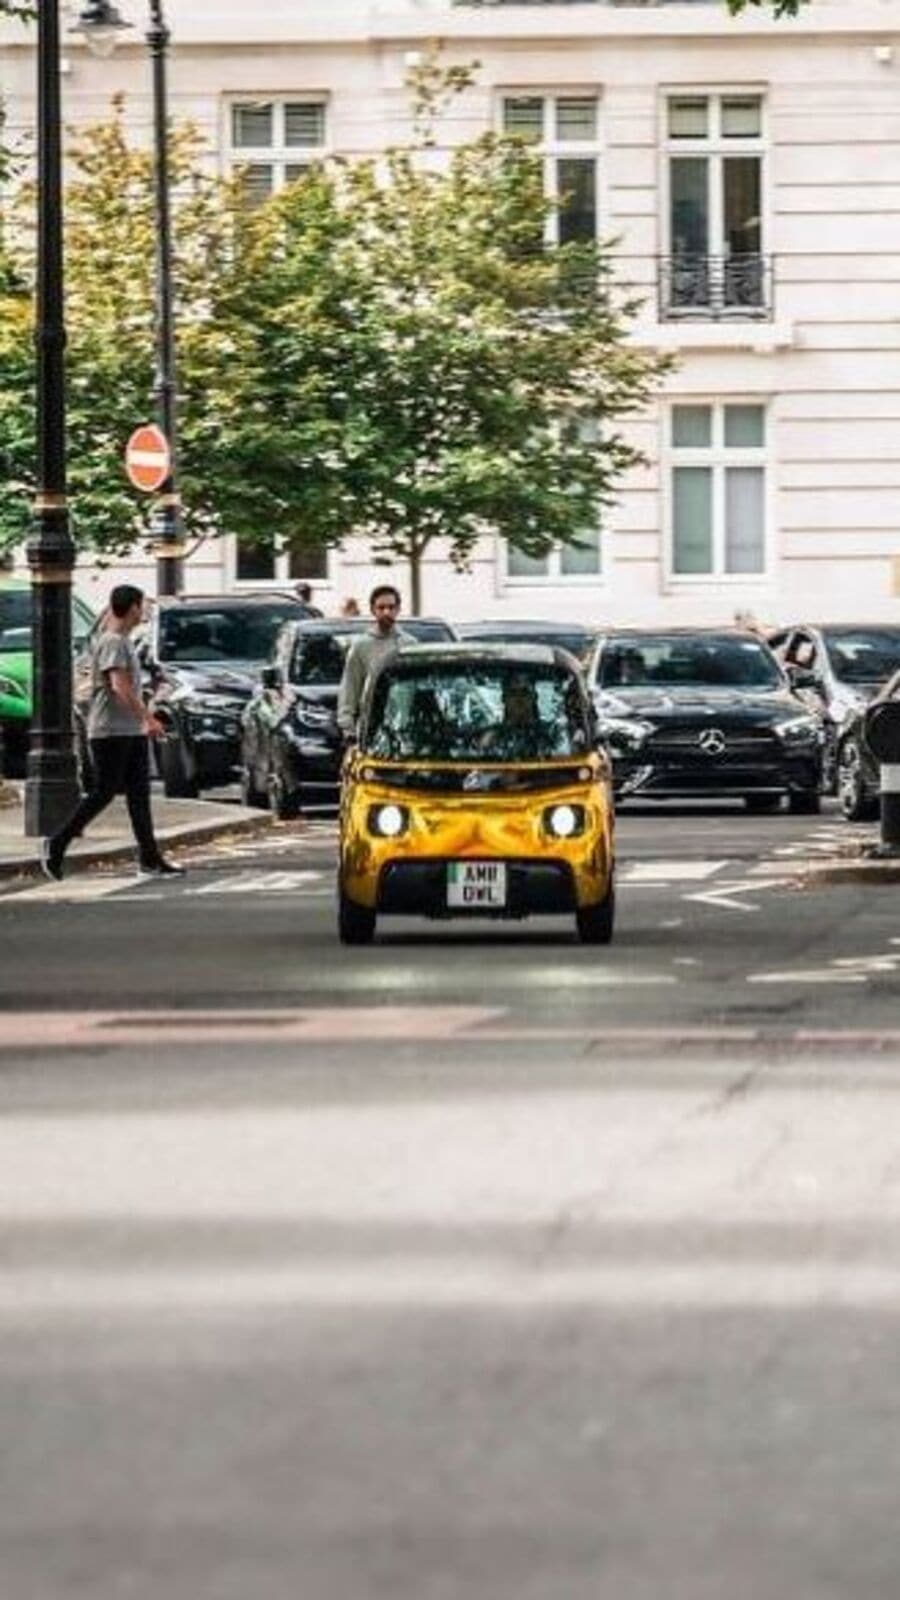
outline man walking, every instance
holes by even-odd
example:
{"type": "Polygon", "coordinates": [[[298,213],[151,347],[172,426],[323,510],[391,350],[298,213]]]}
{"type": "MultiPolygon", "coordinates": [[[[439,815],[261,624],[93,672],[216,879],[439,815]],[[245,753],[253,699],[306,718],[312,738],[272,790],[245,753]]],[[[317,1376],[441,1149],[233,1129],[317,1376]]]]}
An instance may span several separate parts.
{"type": "Polygon", "coordinates": [[[366,680],[374,667],[397,652],[402,644],[413,642],[396,626],[401,604],[399,592],[392,585],[379,585],[370,594],[369,607],[374,620],[373,628],[355,640],[347,655],[339,691],[337,718],[339,727],[346,740],[352,741],[355,737],[361,703],[366,680]]]}
{"type": "Polygon", "coordinates": [[[42,841],[41,860],[45,875],[57,881],[62,879],[65,853],[71,841],[121,793],[125,795],[131,825],[138,848],[139,876],[148,877],[182,876],[184,870],[163,858],[154,834],[150,805],[149,738],[161,736],[164,728],[143,704],[141,666],[130,636],[143,619],[144,594],[137,586],[119,585],[111,591],[108,610],[92,647],[91,694],[87,728],[91,755],[91,785],[67,823],[55,835],[42,841]]]}

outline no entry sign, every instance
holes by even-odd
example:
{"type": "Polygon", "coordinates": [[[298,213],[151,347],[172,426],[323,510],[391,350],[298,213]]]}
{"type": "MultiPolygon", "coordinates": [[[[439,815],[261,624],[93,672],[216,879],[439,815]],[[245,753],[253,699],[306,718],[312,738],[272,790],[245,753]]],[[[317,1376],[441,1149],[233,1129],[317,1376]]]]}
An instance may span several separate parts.
{"type": "Polygon", "coordinates": [[[126,471],[130,481],[139,490],[150,493],[156,492],[165,484],[171,473],[171,452],[166,436],[158,426],[152,424],[139,427],[131,436],[126,447],[125,460],[126,471]]]}

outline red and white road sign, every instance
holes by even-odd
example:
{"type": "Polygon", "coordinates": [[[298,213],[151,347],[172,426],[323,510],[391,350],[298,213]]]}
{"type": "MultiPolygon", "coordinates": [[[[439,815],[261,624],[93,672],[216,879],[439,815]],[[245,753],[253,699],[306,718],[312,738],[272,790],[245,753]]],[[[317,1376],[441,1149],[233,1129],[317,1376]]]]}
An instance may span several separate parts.
{"type": "Polygon", "coordinates": [[[171,453],[168,441],[162,430],[155,424],[140,426],[131,436],[126,447],[125,460],[126,472],[134,487],[148,493],[156,492],[165,484],[171,473],[171,453]]]}

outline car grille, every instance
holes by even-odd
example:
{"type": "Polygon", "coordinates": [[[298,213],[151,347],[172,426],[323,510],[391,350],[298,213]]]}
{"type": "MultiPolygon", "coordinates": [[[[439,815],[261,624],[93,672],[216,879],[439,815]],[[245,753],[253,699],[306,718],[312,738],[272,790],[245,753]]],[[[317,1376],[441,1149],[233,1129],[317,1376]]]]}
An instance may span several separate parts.
{"type": "Polygon", "coordinates": [[[660,729],[649,738],[641,754],[659,758],[695,756],[712,762],[744,757],[765,758],[781,751],[781,744],[771,729],[742,727],[734,730],[711,723],[707,725],[682,728],[660,729]],[[707,727],[720,729],[725,741],[725,749],[719,755],[706,755],[698,740],[707,727]]]}
{"type": "Polygon", "coordinates": [[[438,768],[395,768],[376,765],[362,770],[365,780],[410,791],[469,794],[474,798],[500,793],[525,793],[565,787],[586,781],[585,772],[590,776],[590,768],[562,766],[505,768],[494,769],[462,764],[438,768]]]}

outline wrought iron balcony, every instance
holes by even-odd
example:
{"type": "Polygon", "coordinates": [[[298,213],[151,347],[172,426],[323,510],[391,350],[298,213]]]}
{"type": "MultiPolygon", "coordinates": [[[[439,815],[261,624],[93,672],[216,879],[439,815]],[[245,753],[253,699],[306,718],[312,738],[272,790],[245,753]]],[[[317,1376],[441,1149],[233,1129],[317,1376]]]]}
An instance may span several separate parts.
{"type": "Polygon", "coordinates": [[[660,257],[658,263],[659,321],[684,320],[772,320],[774,313],[774,257],[755,254],[734,254],[727,257],[685,254],[672,257],[660,257]]]}

